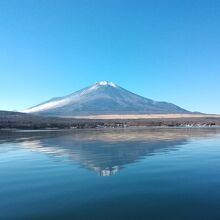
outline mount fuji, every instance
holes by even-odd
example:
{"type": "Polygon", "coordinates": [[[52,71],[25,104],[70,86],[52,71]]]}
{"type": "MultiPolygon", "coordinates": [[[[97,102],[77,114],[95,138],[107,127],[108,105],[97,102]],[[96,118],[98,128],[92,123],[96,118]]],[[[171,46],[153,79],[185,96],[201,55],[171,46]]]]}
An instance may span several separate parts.
{"type": "Polygon", "coordinates": [[[25,110],[22,112],[41,115],[50,116],[61,116],[59,117],[68,116],[99,115],[116,114],[152,114],[187,113],[192,113],[178,106],[171,103],[166,102],[156,101],[140,96],[129,91],[119,86],[112,82],[106,81],[100,81],[90,86],[68,95],[63,97],[59,97],[53,98],[47,101],[25,110]]]}

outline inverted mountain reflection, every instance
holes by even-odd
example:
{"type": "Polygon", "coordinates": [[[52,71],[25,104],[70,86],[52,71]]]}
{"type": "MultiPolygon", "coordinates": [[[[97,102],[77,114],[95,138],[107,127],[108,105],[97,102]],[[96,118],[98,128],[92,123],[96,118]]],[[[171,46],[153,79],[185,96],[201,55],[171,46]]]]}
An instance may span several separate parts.
{"type": "Polygon", "coordinates": [[[121,170],[126,164],[130,164],[147,157],[163,152],[177,150],[192,139],[197,138],[207,138],[215,136],[219,132],[219,128],[187,129],[174,129],[176,128],[169,129],[165,128],[143,129],[128,129],[84,130],[59,131],[17,132],[4,131],[0,133],[0,138],[1,144],[9,141],[17,142],[19,147],[38,152],[55,157],[64,158],[68,158],[68,160],[73,161],[88,169],[96,172],[101,176],[110,176],[115,174],[121,170]]]}

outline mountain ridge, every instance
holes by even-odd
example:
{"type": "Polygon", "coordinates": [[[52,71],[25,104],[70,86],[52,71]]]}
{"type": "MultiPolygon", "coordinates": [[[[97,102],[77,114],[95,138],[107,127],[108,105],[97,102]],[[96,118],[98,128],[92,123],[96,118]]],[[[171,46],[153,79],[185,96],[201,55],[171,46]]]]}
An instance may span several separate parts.
{"type": "Polygon", "coordinates": [[[110,81],[99,81],[89,86],[65,96],[61,97],[56,97],[25,110],[23,112],[42,115],[57,116],[91,115],[106,114],[155,114],[183,113],[191,113],[191,112],[176,105],[168,102],[161,101],[157,101],[147,98],[141,96],[127,90],[110,81]]]}

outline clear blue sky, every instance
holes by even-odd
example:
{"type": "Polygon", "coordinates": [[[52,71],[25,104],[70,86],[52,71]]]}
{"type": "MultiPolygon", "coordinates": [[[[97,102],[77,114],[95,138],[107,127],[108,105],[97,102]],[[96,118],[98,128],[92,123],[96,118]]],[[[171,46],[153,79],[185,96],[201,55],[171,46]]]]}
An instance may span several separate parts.
{"type": "Polygon", "coordinates": [[[169,101],[193,111],[201,111],[209,113],[220,113],[220,0],[107,0],[0,0],[0,110],[21,110],[47,100],[53,97],[62,96],[80,89],[97,81],[104,80],[112,81],[127,89],[146,97],[158,100],[169,101]]]}

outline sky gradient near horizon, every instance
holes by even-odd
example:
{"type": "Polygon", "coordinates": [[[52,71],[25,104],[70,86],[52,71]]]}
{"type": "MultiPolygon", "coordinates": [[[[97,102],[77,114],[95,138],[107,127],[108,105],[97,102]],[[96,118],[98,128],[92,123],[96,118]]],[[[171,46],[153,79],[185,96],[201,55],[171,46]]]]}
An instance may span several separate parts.
{"type": "Polygon", "coordinates": [[[1,0],[0,6],[0,110],[21,110],[35,105],[54,97],[66,95],[101,80],[111,81],[135,93],[152,99],[171,102],[189,110],[210,113],[220,113],[220,12],[220,1],[216,0],[108,0],[45,0],[1,0]]]}

